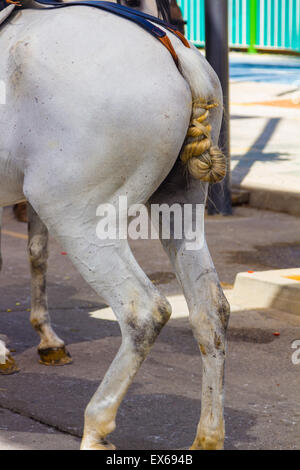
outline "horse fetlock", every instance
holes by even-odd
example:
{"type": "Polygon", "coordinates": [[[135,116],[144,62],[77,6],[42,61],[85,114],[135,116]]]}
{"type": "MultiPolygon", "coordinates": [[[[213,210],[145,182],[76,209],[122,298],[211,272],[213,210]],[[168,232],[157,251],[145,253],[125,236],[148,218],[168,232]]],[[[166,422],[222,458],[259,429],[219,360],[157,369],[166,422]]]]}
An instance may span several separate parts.
{"type": "Polygon", "coordinates": [[[35,311],[31,313],[30,321],[32,326],[35,330],[40,336],[41,340],[39,345],[39,349],[58,348],[64,346],[64,341],[59,338],[54,331],[51,326],[49,322],[49,317],[47,311],[35,311]]]}
{"type": "Polygon", "coordinates": [[[115,419],[116,409],[107,408],[102,410],[97,407],[97,409],[93,409],[90,404],[85,413],[85,422],[83,440],[82,439],[81,449],[108,450],[112,449],[115,447],[105,439],[106,437],[114,431],[116,427],[115,419]]]}
{"type": "Polygon", "coordinates": [[[64,341],[59,338],[53,330],[51,326],[48,322],[41,319],[39,315],[36,316],[32,315],[30,320],[33,327],[37,332],[40,336],[41,340],[38,347],[38,353],[40,358],[39,362],[44,365],[59,366],[66,365],[72,363],[72,359],[70,354],[67,350],[65,346],[64,341]]]}
{"type": "Polygon", "coordinates": [[[116,447],[106,439],[94,434],[90,434],[85,431],[82,440],[80,448],[80,450],[94,450],[92,451],[101,450],[107,451],[112,450],[116,450],[116,447]]]}
{"type": "Polygon", "coordinates": [[[215,435],[203,435],[198,438],[196,438],[193,444],[190,449],[191,450],[223,450],[224,448],[224,438],[220,438],[219,436],[215,435]]]}
{"type": "Polygon", "coordinates": [[[214,429],[210,427],[201,426],[200,430],[198,432],[194,442],[190,450],[223,450],[224,448],[225,431],[224,426],[223,420],[218,427],[218,428],[214,429]]]}
{"type": "Polygon", "coordinates": [[[116,450],[116,448],[113,444],[108,441],[104,439],[100,439],[100,440],[94,443],[88,443],[84,438],[81,444],[80,450],[93,450],[91,451],[102,450],[107,451],[112,450],[116,450]]]}

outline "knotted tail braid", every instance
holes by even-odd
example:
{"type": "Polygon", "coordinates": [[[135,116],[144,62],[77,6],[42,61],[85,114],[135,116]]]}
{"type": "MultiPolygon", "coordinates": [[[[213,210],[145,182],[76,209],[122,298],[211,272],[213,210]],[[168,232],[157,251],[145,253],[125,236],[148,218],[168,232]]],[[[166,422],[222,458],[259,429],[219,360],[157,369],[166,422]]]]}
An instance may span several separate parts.
{"type": "Polygon", "coordinates": [[[195,178],[210,183],[215,183],[220,181],[226,176],[226,158],[218,147],[213,145],[211,138],[211,126],[207,121],[210,109],[217,107],[218,103],[207,104],[199,102],[194,102],[191,122],[188,131],[185,143],[180,156],[181,160],[186,164],[191,175],[195,178]]]}

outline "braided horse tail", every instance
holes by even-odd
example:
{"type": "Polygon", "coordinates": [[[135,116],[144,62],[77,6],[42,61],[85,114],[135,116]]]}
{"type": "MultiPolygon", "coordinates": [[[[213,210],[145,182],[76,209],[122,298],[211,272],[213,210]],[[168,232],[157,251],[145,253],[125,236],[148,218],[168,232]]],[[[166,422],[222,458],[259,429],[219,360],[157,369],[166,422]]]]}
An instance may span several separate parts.
{"type": "MultiPolygon", "coordinates": [[[[213,144],[211,137],[211,126],[208,121],[210,114],[210,110],[223,104],[221,102],[214,102],[212,99],[217,92],[213,88],[211,77],[204,66],[203,68],[203,61],[198,52],[193,48],[188,48],[180,44],[179,47],[173,43],[179,62],[179,67],[180,71],[189,84],[193,98],[191,120],[185,141],[181,151],[180,158],[187,167],[190,174],[195,178],[205,182],[212,183],[220,182],[226,176],[226,159],[221,150],[213,144]]],[[[223,99],[219,97],[220,101],[223,99]]]]}

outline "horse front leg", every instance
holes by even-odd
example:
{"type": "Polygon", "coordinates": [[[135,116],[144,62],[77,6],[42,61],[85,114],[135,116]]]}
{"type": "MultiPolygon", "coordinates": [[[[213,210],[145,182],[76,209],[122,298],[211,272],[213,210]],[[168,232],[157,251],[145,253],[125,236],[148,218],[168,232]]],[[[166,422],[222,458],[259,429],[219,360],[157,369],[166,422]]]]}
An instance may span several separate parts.
{"type": "MultiPolygon", "coordinates": [[[[172,263],[183,290],[190,311],[190,323],[202,357],[202,385],[201,416],[195,440],[191,448],[193,450],[203,449],[210,450],[223,449],[225,432],[223,414],[225,347],[225,337],[229,314],[229,306],[220,286],[219,280],[209,253],[205,240],[202,247],[195,249],[190,249],[186,239],[181,240],[175,239],[171,236],[171,240],[162,240],[163,245],[172,263]]],[[[167,202],[163,198],[160,202],[167,202]]]]}
{"type": "Polygon", "coordinates": [[[39,335],[41,340],[38,349],[41,363],[45,365],[64,365],[72,362],[71,356],[66,349],[63,341],[56,334],[52,328],[50,318],[48,311],[46,285],[47,262],[48,256],[48,230],[30,204],[28,202],[28,250],[31,274],[31,308],[30,321],[34,329],[39,335]]]}
{"type": "Polygon", "coordinates": [[[179,250],[178,255],[175,260],[177,272],[181,281],[190,311],[190,321],[194,335],[199,347],[202,357],[202,387],[201,414],[196,437],[192,446],[191,450],[219,450],[224,448],[225,428],[223,414],[225,347],[225,338],[229,315],[229,305],[223,293],[206,244],[197,253],[189,253],[179,250]],[[188,270],[190,275],[188,280],[186,279],[188,270]],[[182,260],[178,259],[181,255],[182,260]]]}

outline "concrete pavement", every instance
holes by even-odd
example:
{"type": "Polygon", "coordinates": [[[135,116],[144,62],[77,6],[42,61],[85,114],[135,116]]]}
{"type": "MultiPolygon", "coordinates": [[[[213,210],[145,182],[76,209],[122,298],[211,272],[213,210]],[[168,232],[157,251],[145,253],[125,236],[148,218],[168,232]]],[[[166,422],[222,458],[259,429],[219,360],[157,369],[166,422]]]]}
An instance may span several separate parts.
{"type": "Polygon", "coordinates": [[[65,433],[62,433],[53,427],[45,425],[36,420],[15,412],[12,412],[6,409],[0,408],[0,450],[78,450],[80,443],[80,439],[65,433]]]}
{"type": "MultiPolygon", "coordinates": [[[[83,281],[55,241],[51,239],[48,282],[50,311],[54,328],[66,341],[74,360],[72,365],[57,368],[45,367],[38,363],[36,351],[38,340],[29,323],[29,277],[26,253],[26,225],[14,222],[10,210],[5,210],[3,245],[4,268],[1,274],[0,331],[10,337],[10,345],[21,369],[19,374],[0,378],[0,449],[47,449],[78,448],[82,429],[84,408],[99,384],[120,344],[120,336],[118,324],[110,318],[103,319],[95,314],[104,307],[103,303],[83,281]]],[[[226,449],[300,449],[300,366],[292,363],[292,343],[300,337],[300,317],[280,311],[268,310],[248,310],[233,313],[230,321],[226,381],[226,418],[227,426],[226,449]]],[[[175,316],[163,330],[149,357],[138,374],[119,412],[116,430],[111,439],[119,449],[186,449],[193,439],[200,410],[201,362],[186,316],[175,316]]],[[[298,266],[300,261],[300,219],[286,214],[279,214],[242,207],[236,209],[234,218],[208,217],[206,221],[207,239],[222,282],[227,288],[231,286],[238,272],[298,266]]],[[[167,258],[157,241],[137,241],[132,245],[136,256],[148,275],[166,295],[180,295],[181,291],[167,258]]]]}
{"type": "Polygon", "coordinates": [[[296,315],[300,315],[300,268],[291,268],[289,269],[281,269],[253,272],[255,271],[242,272],[237,275],[233,290],[230,291],[230,298],[231,306],[234,305],[237,310],[244,309],[251,309],[272,308],[282,310],[288,313],[292,313],[296,315]]]}
{"type": "Polygon", "coordinates": [[[231,162],[233,187],[250,190],[250,204],[254,207],[263,208],[300,215],[300,136],[299,132],[300,124],[300,58],[292,58],[284,56],[264,55],[252,56],[233,52],[231,56],[231,80],[230,91],[231,113],[231,146],[232,158],[231,162]]]}

